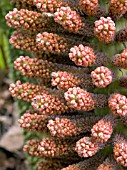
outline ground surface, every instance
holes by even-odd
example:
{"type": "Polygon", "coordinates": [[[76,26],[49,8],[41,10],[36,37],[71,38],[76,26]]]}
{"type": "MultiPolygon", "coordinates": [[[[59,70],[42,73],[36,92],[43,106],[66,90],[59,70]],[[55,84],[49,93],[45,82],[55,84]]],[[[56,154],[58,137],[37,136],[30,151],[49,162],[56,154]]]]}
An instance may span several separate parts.
{"type": "Polygon", "coordinates": [[[22,151],[23,141],[22,131],[17,123],[18,116],[18,112],[16,108],[16,104],[15,102],[8,91],[9,85],[11,82],[9,78],[8,77],[8,73],[0,70],[0,170],[26,170],[29,168],[26,168],[26,160],[24,155],[22,151]]]}

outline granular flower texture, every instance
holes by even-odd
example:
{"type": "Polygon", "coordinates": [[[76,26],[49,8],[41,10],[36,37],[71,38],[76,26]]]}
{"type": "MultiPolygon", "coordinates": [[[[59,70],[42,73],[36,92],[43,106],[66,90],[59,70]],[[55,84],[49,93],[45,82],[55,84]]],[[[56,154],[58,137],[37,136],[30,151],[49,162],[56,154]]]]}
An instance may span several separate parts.
{"type": "Polygon", "coordinates": [[[127,0],[104,0],[100,1],[96,0],[27,0],[11,0],[11,4],[15,4],[15,8],[5,16],[8,26],[15,29],[14,33],[10,37],[10,44],[19,49],[24,50],[30,54],[26,56],[19,56],[14,62],[14,67],[24,76],[28,78],[26,82],[19,80],[11,84],[9,89],[13,97],[24,100],[25,103],[29,102],[30,110],[26,110],[19,120],[20,127],[26,130],[37,132],[38,136],[28,140],[24,147],[24,151],[28,152],[32,156],[38,157],[38,170],[120,170],[127,168],[127,112],[127,18],[127,0]],[[48,135],[46,137],[42,136],[44,132],[48,135]]]}

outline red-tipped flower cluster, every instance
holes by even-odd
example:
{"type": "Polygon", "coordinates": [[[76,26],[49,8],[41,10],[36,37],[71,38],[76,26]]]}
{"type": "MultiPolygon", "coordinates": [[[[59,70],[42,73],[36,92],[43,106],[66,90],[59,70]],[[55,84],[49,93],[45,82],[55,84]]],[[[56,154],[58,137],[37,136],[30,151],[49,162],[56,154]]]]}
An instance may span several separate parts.
{"type": "Polygon", "coordinates": [[[56,8],[60,8],[62,6],[67,5],[61,1],[59,2],[56,0],[33,0],[34,3],[39,10],[43,12],[49,12],[53,13],[58,9],[56,8]]]}
{"type": "Polygon", "coordinates": [[[46,52],[49,53],[57,54],[61,52],[65,52],[65,50],[67,45],[65,39],[61,37],[56,34],[45,32],[37,34],[36,38],[36,42],[39,49],[41,49],[41,50],[46,52]]]}
{"type": "Polygon", "coordinates": [[[125,49],[121,54],[117,54],[115,57],[114,55],[113,62],[114,65],[124,69],[127,69],[127,49],[125,49]]]}
{"type": "Polygon", "coordinates": [[[126,96],[116,93],[116,94],[111,95],[111,97],[109,99],[109,106],[111,110],[112,113],[116,115],[123,116],[127,115],[127,100],[126,96]]]}
{"type": "Polygon", "coordinates": [[[88,67],[92,66],[95,62],[95,59],[96,57],[94,53],[93,49],[87,46],[83,46],[81,43],[79,46],[75,46],[70,49],[69,58],[78,66],[88,67]]]}
{"type": "Polygon", "coordinates": [[[18,121],[18,122],[20,125],[20,127],[31,131],[31,130],[35,131],[39,132],[37,131],[43,132],[41,131],[46,132],[47,132],[46,122],[47,124],[49,117],[48,115],[43,115],[36,112],[34,112],[29,110],[25,112],[23,116],[21,116],[21,117],[18,121]]]}
{"type": "Polygon", "coordinates": [[[110,17],[104,18],[105,17],[101,17],[100,20],[96,21],[95,20],[95,25],[94,32],[97,37],[98,37],[99,41],[106,43],[111,43],[109,42],[113,41],[115,33],[115,24],[110,17]]]}
{"type": "Polygon", "coordinates": [[[96,142],[95,144],[92,140],[92,138],[88,137],[83,137],[85,138],[81,138],[76,144],[76,148],[75,149],[79,156],[84,157],[90,157],[94,155],[95,153],[96,155],[96,153],[100,148],[100,147],[96,142]]]}
{"type": "Polygon", "coordinates": [[[35,58],[31,58],[28,56],[21,56],[15,60],[14,63],[15,68],[21,72],[23,74],[21,75],[26,75],[30,77],[36,77],[47,78],[51,78],[51,72],[55,70],[56,70],[56,66],[53,63],[49,62],[46,60],[35,58]]]}
{"type": "Polygon", "coordinates": [[[25,83],[22,84],[21,81],[17,81],[15,85],[14,83],[10,84],[9,92],[10,91],[13,97],[17,97],[18,99],[22,99],[29,102],[38,94],[38,95],[41,94],[43,88],[41,86],[33,84],[27,83],[29,82],[25,83]]]}
{"type": "Polygon", "coordinates": [[[52,72],[51,77],[52,75],[52,86],[57,86],[58,89],[64,90],[68,90],[68,89],[76,86],[80,84],[81,82],[80,78],[79,80],[77,76],[75,76],[72,74],[71,73],[58,71],[59,72],[52,72]]]}
{"type": "Polygon", "coordinates": [[[118,135],[116,135],[114,141],[115,139],[114,144],[114,148],[113,149],[115,160],[122,165],[126,167],[127,167],[127,140],[125,140],[122,136],[118,135]]]}
{"type": "Polygon", "coordinates": [[[98,5],[98,0],[87,0],[89,1],[84,0],[80,0],[79,3],[80,8],[84,11],[82,12],[84,12],[89,16],[93,16],[97,13],[98,5]]]}
{"type": "Polygon", "coordinates": [[[11,37],[9,42],[18,49],[26,50],[27,51],[31,51],[36,53],[40,53],[40,52],[42,53],[40,49],[38,49],[36,42],[36,37],[31,35],[29,35],[23,32],[19,31],[15,31],[11,37]]]}
{"type": "Polygon", "coordinates": [[[60,114],[68,110],[68,106],[65,103],[63,99],[54,95],[49,95],[45,93],[44,93],[40,95],[38,95],[35,97],[33,99],[32,103],[31,103],[35,110],[37,110],[43,113],[44,114],[60,114]]]}
{"type": "Polygon", "coordinates": [[[109,12],[113,13],[111,14],[121,15],[126,13],[127,11],[127,0],[121,0],[123,1],[119,0],[110,0],[109,8],[109,12]]]}
{"type": "Polygon", "coordinates": [[[69,7],[64,7],[62,6],[61,8],[57,8],[57,10],[54,14],[54,18],[55,22],[59,23],[61,25],[70,32],[78,33],[77,32],[84,26],[84,22],[83,24],[82,21],[80,17],[76,12],[76,11],[71,10],[71,8],[69,7]]]}
{"type": "Polygon", "coordinates": [[[47,126],[50,131],[52,136],[62,137],[69,136],[77,135],[81,130],[81,128],[76,127],[76,123],[72,121],[68,120],[70,119],[64,118],[57,118],[53,121],[54,120],[49,120],[48,124],[47,126]]]}
{"type": "Polygon", "coordinates": [[[43,21],[42,14],[37,12],[31,11],[26,10],[28,9],[22,9],[18,11],[15,7],[13,11],[8,13],[5,18],[6,18],[7,22],[10,27],[14,27],[16,29],[22,29],[26,31],[37,32],[41,31],[47,26],[48,22],[48,20],[43,21]]]}
{"type": "Polygon", "coordinates": [[[107,67],[101,66],[102,67],[98,67],[93,71],[91,72],[91,76],[93,84],[98,87],[101,88],[103,88],[109,85],[112,81],[112,72],[107,67]]]}
{"type": "Polygon", "coordinates": [[[94,109],[94,102],[92,98],[92,95],[88,92],[84,90],[79,87],[75,87],[73,88],[69,88],[67,92],[64,93],[64,96],[67,102],[68,106],[76,110],[80,110],[89,111],[94,109]]]}
{"type": "Polygon", "coordinates": [[[68,145],[68,143],[66,141],[56,140],[53,138],[45,138],[41,140],[34,140],[28,141],[26,145],[24,146],[24,150],[29,152],[32,155],[43,157],[58,157],[64,155],[68,155],[69,151],[71,151],[73,147],[73,143],[72,145],[68,145]]]}
{"type": "Polygon", "coordinates": [[[111,121],[107,121],[103,119],[102,119],[96,123],[91,130],[92,136],[96,141],[100,142],[104,143],[102,142],[108,142],[106,141],[110,138],[113,131],[113,126],[111,121]]]}

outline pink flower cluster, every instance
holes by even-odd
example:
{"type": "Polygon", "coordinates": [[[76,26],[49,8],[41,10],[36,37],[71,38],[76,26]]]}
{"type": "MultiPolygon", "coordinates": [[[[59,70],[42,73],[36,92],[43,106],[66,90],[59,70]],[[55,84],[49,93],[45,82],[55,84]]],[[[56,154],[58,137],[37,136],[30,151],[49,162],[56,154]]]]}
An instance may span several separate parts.
{"type": "Polygon", "coordinates": [[[33,99],[32,103],[31,103],[35,110],[37,110],[41,112],[43,113],[41,114],[60,114],[68,110],[68,107],[63,99],[57,96],[53,95],[47,94],[44,92],[45,93],[41,93],[41,95],[36,95],[33,99]]]}
{"type": "Polygon", "coordinates": [[[122,136],[118,135],[116,135],[115,138],[114,146],[113,150],[115,159],[117,162],[123,166],[127,167],[127,140],[125,140],[122,136]]]}
{"type": "Polygon", "coordinates": [[[78,151],[79,156],[83,157],[87,157],[92,156],[102,148],[104,147],[106,141],[107,142],[109,140],[113,132],[113,130],[115,123],[115,117],[112,115],[107,115],[102,119],[100,120],[92,127],[91,132],[91,137],[84,137],[79,140],[76,144],[75,150],[76,150],[77,153],[78,151]]]}
{"type": "Polygon", "coordinates": [[[38,94],[38,95],[42,93],[42,89],[43,90],[46,92],[42,87],[42,86],[37,85],[28,83],[28,82],[22,84],[21,81],[17,81],[14,85],[14,83],[10,84],[9,91],[10,91],[12,96],[15,97],[19,98],[17,99],[22,99],[29,102],[38,94]]]}
{"type": "Polygon", "coordinates": [[[127,69],[127,49],[126,49],[120,54],[118,54],[114,56],[113,60],[113,64],[116,66],[120,67],[124,69],[127,69]]]}
{"type": "Polygon", "coordinates": [[[92,66],[95,62],[96,57],[92,48],[87,46],[83,46],[81,43],[79,46],[75,46],[70,49],[69,57],[75,64],[79,66],[88,67],[92,66]]]}
{"type": "Polygon", "coordinates": [[[76,144],[76,145],[75,149],[79,156],[82,157],[90,157],[94,155],[95,153],[96,155],[96,153],[100,148],[100,146],[98,144],[93,142],[92,139],[93,138],[88,137],[84,137],[80,139],[76,144]]]}
{"type": "Polygon", "coordinates": [[[84,12],[89,16],[93,16],[97,13],[98,5],[98,0],[86,0],[88,1],[84,0],[80,0],[79,3],[80,8],[84,11],[82,12],[84,12]]]}
{"type": "Polygon", "coordinates": [[[127,75],[120,76],[119,67],[127,70],[127,50],[126,46],[127,36],[127,27],[122,28],[127,18],[127,0],[107,0],[102,2],[97,0],[19,0],[10,0],[18,7],[5,16],[9,26],[17,29],[11,37],[10,43],[18,49],[26,50],[28,52],[32,52],[31,57],[27,56],[21,56],[14,61],[15,69],[19,70],[22,75],[28,76],[28,82],[22,83],[19,81],[11,84],[9,89],[13,97],[15,97],[31,103],[32,110],[28,110],[22,115],[18,122],[22,128],[29,131],[33,130],[38,139],[28,141],[24,148],[29,154],[40,158],[38,169],[41,170],[72,170],[117,170],[121,165],[127,167],[127,140],[125,140],[127,123],[127,98],[126,94],[127,82],[127,75]],[[41,132],[47,133],[46,137],[41,136],[41,132]],[[124,137],[117,134],[120,130],[124,137]],[[27,83],[33,80],[35,84],[27,83]],[[113,153],[110,147],[113,143],[113,153]],[[114,158],[110,155],[114,153],[114,158]],[[108,151],[110,149],[110,154],[108,151]]]}
{"type": "Polygon", "coordinates": [[[80,84],[81,82],[80,78],[79,80],[77,76],[75,76],[71,73],[65,71],[63,72],[59,71],[57,72],[52,72],[51,77],[52,75],[52,86],[57,86],[58,89],[64,90],[68,90],[68,89],[76,86],[80,84]]]}
{"type": "Polygon", "coordinates": [[[77,127],[75,122],[71,121],[70,119],[64,118],[55,118],[55,120],[51,120],[53,119],[49,120],[49,121],[47,126],[50,131],[51,135],[53,136],[62,137],[69,136],[73,136],[79,134],[81,130],[82,129],[77,127]]]}
{"type": "Polygon", "coordinates": [[[127,114],[127,100],[126,96],[122,95],[118,93],[116,93],[112,95],[111,96],[109,99],[109,103],[108,101],[109,105],[109,107],[112,113],[116,115],[122,116],[126,116],[127,114]]]}
{"type": "Polygon", "coordinates": [[[30,131],[32,130],[36,132],[40,132],[44,131],[42,132],[47,132],[47,128],[46,125],[48,121],[49,117],[50,116],[46,115],[40,114],[34,111],[30,110],[29,110],[25,112],[23,116],[21,116],[21,117],[18,121],[18,122],[20,125],[20,127],[26,129],[30,131]]]}
{"type": "Polygon", "coordinates": [[[110,17],[104,18],[105,17],[101,17],[100,20],[96,21],[95,22],[94,34],[98,37],[99,41],[107,43],[111,43],[109,42],[113,41],[115,33],[115,24],[110,17]]]}
{"type": "Polygon", "coordinates": [[[51,136],[61,137],[63,138],[67,137],[71,137],[71,136],[73,137],[78,135],[83,132],[87,132],[91,131],[92,126],[101,118],[97,116],[88,116],[84,117],[83,115],[76,115],[71,117],[69,116],[65,116],[57,117],[54,119],[50,119],[48,122],[47,126],[51,134],[51,136]]]}
{"type": "Polygon", "coordinates": [[[52,13],[56,12],[57,8],[61,8],[59,7],[64,6],[67,4],[61,1],[53,0],[33,0],[34,3],[39,10],[43,12],[48,12],[52,13]]]}
{"type": "Polygon", "coordinates": [[[96,123],[91,130],[92,134],[91,133],[92,137],[93,138],[97,141],[103,143],[104,142],[108,142],[106,141],[110,138],[113,131],[113,126],[112,121],[103,119],[102,119],[96,123]]]}
{"type": "Polygon", "coordinates": [[[23,151],[27,152],[25,151],[29,151],[30,156],[31,155],[34,155],[39,156],[39,153],[37,149],[38,149],[39,141],[40,140],[34,140],[34,139],[27,141],[27,143],[25,146],[24,144],[23,151]]]}
{"type": "Polygon", "coordinates": [[[45,32],[37,34],[36,39],[36,41],[38,48],[47,53],[60,54],[58,53],[65,52],[67,44],[64,38],[59,36],[59,35],[51,33],[45,32]]]}
{"type": "Polygon", "coordinates": [[[57,10],[54,14],[54,18],[55,22],[56,22],[63,26],[64,28],[65,29],[69,31],[69,32],[73,32],[76,33],[84,26],[84,22],[83,24],[82,21],[80,17],[76,12],[77,11],[70,10],[72,9],[68,6],[69,7],[65,7],[61,6],[63,7],[57,9],[57,10]]]}
{"type": "Polygon", "coordinates": [[[45,20],[45,22],[42,18],[42,14],[37,12],[31,11],[30,11],[26,9],[17,10],[17,8],[14,8],[14,10],[9,12],[5,17],[7,21],[8,26],[10,27],[14,27],[16,29],[22,29],[26,31],[37,32],[38,30],[38,32],[43,30],[47,25],[48,24],[48,20],[45,20]]]}
{"type": "Polygon", "coordinates": [[[15,60],[14,63],[15,68],[21,72],[23,74],[21,75],[26,75],[30,77],[34,77],[47,78],[51,78],[51,72],[55,71],[56,69],[57,71],[56,66],[56,65],[50,62],[49,62],[46,60],[35,58],[31,58],[28,56],[21,56],[15,60]]]}
{"type": "Polygon", "coordinates": [[[14,47],[15,45],[15,48],[23,50],[30,51],[37,53],[41,52],[42,53],[41,49],[38,49],[37,45],[36,44],[36,40],[35,36],[29,35],[31,34],[24,33],[20,31],[14,31],[14,32],[9,41],[11,45],[12,44],[14,47]]]}
{"type": "Polygon", "coordinates": [[[79,87],[72,87],[74,88],[69,88],[67,92],[64,93],[64,96],[67,102],[68,106],[76,110],[80,110],[89,111],[94,109],[94,106],[95,104],[92,98],[92,95],[88,92],[87,91],[82,89],[79,87]]]}
{"type": "Polygon", "coordinates": [[[69,151],[71,151],[73,147],[73,143],[71,146],[71,144],[69,145],[66,141],[62,141],[58,139],[56,141],[55,138],[44,138],[41,140],[34,140],[28,141],[26,145],[24,147],[24,151],[28,151],[31,155],[33,155],[41,157],[57,157],[65,155],[68,155],[69,151]]]}
{"type": "Polygon", "coordinates": [[[109,85],[112,81],[112,72],[107,67],[101,66],[102,67],[98,67],[93,71],[91,72],[91,76],[93,84],[98,87],[101,88],[103,88],[109,85]]]}
{"type": "Polygon", "coordinates": [[[127,0],[121,0],[123,1],[117,0],[110,0],[109,8],[109,12],[113,13],[111,14],[121,15],[125,14],[127,11],[127,0]]]}

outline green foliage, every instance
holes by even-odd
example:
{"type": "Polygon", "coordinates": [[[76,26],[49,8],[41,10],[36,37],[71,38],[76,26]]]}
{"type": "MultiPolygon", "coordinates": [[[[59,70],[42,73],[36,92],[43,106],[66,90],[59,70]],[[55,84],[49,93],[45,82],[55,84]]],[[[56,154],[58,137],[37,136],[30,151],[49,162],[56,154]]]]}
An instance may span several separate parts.
{"type": "Polygon", "coordinates": [[[8,34],[6,33],[10,31],[6,29],[9,27],[6,25],[5,15],[11,10],[12,10],[13,6],[12,8],[12,5],[10,5],[10,0],[3,0],[5,1],[0,1],[0,20],[1,18],[0,23],[0,29],[1,27],[6,34],[8,34]]]}
{"type": "Polygon", "coordinates": [[[0,28],[0,69],[2,70],[6,70],[8,66],[7,61],[7,56],[9,55],[8,50],[8,42],[7,38],[3,32],[4,32],[3,29],[0,28]]]}

